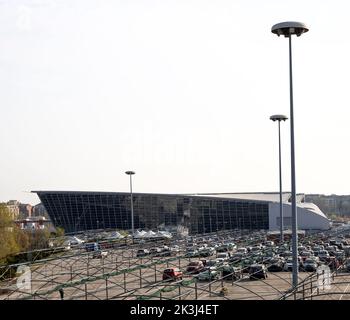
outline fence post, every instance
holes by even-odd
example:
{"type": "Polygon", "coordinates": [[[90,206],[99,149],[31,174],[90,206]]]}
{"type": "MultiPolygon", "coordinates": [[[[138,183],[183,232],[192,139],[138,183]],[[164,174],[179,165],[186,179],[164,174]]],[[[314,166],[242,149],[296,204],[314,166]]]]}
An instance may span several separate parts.
{"type": "Polygon", "coordinates": [[[106,300],[108,300],[108,278],[104,279],[106,280],[106,300]]]}
{"type": "Polygon", "coordinates": [[[70,281],[74,280],[73,279],[73,274],[72,276],[73,270],[72,271],[73,267],[71,265],[70,267],[70,281]]]}
{"type": "Polygon", "coordinates": [[[198,300],[198,296],[197,287],[197,281],[195,281],[195,300],[198,300]]]}
{"type": "Polygon", "coordinates": [[[180,270],[181,266],[181,259],[179,256],[178,261],[178,267],[180,270]]]}
{"type": "Polygon", "coordinates": [[[312,300],[313,292],[313,280],[311,277],[310,288],[310,300],[312,300]]]}
{"type": "Polygon", "coordinates": [[[140,283],[140,288],[142,288],[142,272],[140,267],[139,271],[140,283]]]}
{"type": "Polygon", "coordinates": [[[209,295],[211,298],[211,282],[209,282],[209,295]]]}
{"type": "Polygon", "coordinates": [[[178,286],[179,296],[179,300],[181,300],[181,285],[178,286]]]}
{"type": "Polygon", "coordinates": [[[87,283],[85,283],[85,300],[87,300],[87,283]]]}
{"type": "Polygon", "coordinates": [[[116,256],[115,263],[115,268],[117,272],[118,270],[118,256],[116,256]]]}
{"type": "Polygon", "coordinates": [[[154,268],[155,266],[154,270],[155,268],[155,275],[154,273],[155,277],[155,282],[157,282],[157,265],[155,264],[154,268]]]}
{"type": "Polygon", "coordinates": [[[303,282],[303,288],[302,286],[303,294],[302,292],[303,298],[304,301],[305,299],[305,285],[303,282]]]}
{"type": "Polygon", "coordinates": [[[325,270],[322,270],[322,287],[324,291],[325,277],[325,270]]]}
{"type": "Polygon", "coordinates": [[[126,289],[126,274],[124,271],[123,275],[124,279],[124,294],[127,290],[126,289]]]}

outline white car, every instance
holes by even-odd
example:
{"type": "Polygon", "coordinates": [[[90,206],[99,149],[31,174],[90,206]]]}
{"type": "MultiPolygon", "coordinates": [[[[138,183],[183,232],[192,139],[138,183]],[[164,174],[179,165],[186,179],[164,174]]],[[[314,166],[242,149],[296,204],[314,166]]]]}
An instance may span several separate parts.
{"type": "Polygon", "coordinates": [[[229,259],[230,255],[228,253],[224,252],[222,253],[218,253],[217,255],[217,259],[223,259],[223,261],[227,261],[229,259]]]}
{"type": "Polygon", "coordinates": [[[98,251],[94,251],[93,256],[93,258],[97,258],[99,259],[107,257],[108,253],[109,252],[105,251],[97,250],[98,251]]]}
{"type": "Polygon", "coordinates": [[[245,255],[245,254],[249,253],[248,252],[247,248],[238,248],[237,251],[237,253],[241,253],[245,255]]]}

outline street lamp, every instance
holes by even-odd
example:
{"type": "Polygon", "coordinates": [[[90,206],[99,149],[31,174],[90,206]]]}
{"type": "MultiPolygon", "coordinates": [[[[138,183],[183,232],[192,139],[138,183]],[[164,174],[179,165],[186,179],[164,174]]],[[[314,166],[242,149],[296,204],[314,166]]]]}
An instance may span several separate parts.
{"type": "Polygon", "coordinates": [[[278,127],[279,147],[279,176],[280,196],[280,238],[281,244],[284,240],[283,235],[283,213],[282,194],[282,177],[281,158],[281,142],[280,127],[280,123],[281,121],[285,121],[288,119],[287,116],[283,115],[272,115],[269,120],[275,121],[273,122],[278,121],[278,127]]]}
{"type": "Polygon", "coordinates": [[[131,215],[132,233],[132,243],[134,243],[134,222],[133,205],[133,201],[132,184],[132,175],[136,174],[135,173],[134,171],[128,171],[124,172],[130,177],[130,191],[131,211],[131,215]]]}
{"type": "Polygon", "coordinates": [[[305,24],[298,22],[283,22],[274,25],[271,29],[271,32],[278,35],[278,36],[283,35],[289,39],[289,69],[290,91],[290,124],[291,146],[291,174],[292,208],[292,243],[293,265],[293,285],[295,288],[298,284],[298,257],[297,246],[298,242],[297,235],[297,223],[296,200],[295,171],[294,129],[293,101],[293,95],[292,72],[292,42],[291,44],[292,35],[300,36],[302,34],[309,31],[305,24]]]}

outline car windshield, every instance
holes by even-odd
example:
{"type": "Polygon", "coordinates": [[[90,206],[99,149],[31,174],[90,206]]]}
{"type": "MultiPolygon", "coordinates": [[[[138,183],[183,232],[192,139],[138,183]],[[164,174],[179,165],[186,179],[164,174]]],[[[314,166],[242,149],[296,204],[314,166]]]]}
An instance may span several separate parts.
{"type": "Polygon", "coordinates": [[[164,273],[172,273],[176,270],[172,269],[168,269],[164,270],[164,273]]]}

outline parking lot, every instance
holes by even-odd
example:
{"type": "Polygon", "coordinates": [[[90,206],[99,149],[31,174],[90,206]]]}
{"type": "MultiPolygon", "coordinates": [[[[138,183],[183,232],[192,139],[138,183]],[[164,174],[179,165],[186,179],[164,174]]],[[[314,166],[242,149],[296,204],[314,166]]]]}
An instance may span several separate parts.
{"type": "MultiPolygon", "coordinates": [[[[207,299],[266,300],[279,299],[291,288],[292,276],[290,260],[291,252],[290,243],[286,240],[283,245],[268,239],[266,231],[227,231],[221,233],[183,238],[163,239],[132,244],[121,241],[99,241],[100,245],[99,252],[106,252],[106,256],[96,256],[95,251],[88,252],[85,244],[75,246],[50,258],[30,264],[31,274],[31,288],[25,290],[16,288],[12,283],[12,289],[0,295],[0,299],[61,299],[62,295],[65,300],[76,299],[99,300],[110,299],[127,300],[174,299],[178,300],[195,299],[207,299]],[[165,270],[178,273],[164,280],[165,270]]],[[[347,299],[347,292],[349,288],[345,282],[349,280],[346,276],[348,256],[347,230],[340,232],[334,230],[330,232],[307,235],[299,241],[299,282],[316,272],[316,268],[321,265],[329,265],[332,270],[338,269],[337,273],[345,275],[342,282],[336,286],[338,291],[345,291],[341,299],[347,299]],[[308,271],[304,270],[308,264],[308,271]]],[[[342,295],[335,294],[338,298],[342,295]]]]}

